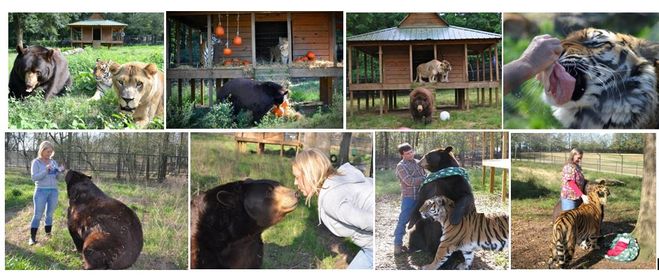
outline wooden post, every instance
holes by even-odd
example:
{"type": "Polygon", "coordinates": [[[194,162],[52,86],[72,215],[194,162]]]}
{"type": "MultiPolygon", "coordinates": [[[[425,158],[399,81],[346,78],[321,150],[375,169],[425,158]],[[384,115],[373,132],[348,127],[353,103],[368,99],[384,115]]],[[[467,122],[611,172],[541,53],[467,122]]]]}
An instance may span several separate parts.
{"type": "Polygon", "coordinates": [[[167,99],[170,99],[172,91],[172,83],[171,79],[167,79],[167,86],[166,88],[167,92],[166,90],[167,99]]]}
{"type": "Polygon", "coordinates": [[[191,79],[189,80],[191,91],[191,99],[194,104],[194,102],[196,97],[195,96],[196,79],[191,79]]]}
{"type": "MultiPolygon", "coordinates": [[[[493,81],[493,77],[492,58],[492,51],[491,47],[489,48],[488,49],[489,57],[488,61],[490,73],[490,81],[493,81]]],[[[492,105],[492,89],[490,86],[489,91],[489,105],[492,105]]]]}
{"type": "MultiPolygon", "coordinates": [[[[486,132],[482,132],[482,145],[481,152],[482,150],[481,156],[481,160],[484,160],[486,157],[486,148],[487,138],[487,134],[486,132]]],[[[482,185],[485,186],[486,180],[486,168],[483,164],[482,169],[482,185]]]]}
{"type": "Polygon", "coordinates": [[[380,106],[380,115],[384,114],[383,113],[384,102],[383,95],[383,90],[379,90],[380,106]]]}
{"type": "Polygon", "coordinates": [[[329,57],[329,61],[331,61],[335,63],[337,62],[336,53],[336,14],[332,13],[334,14],[331,14],[330,27],[330,44],[329,48],[330,52],[329,57]]]}
{"type": "Polygon", "coordinates": [[[181,34],[180,27],[180,22],[178,21],[176,21],[175,28],[175,42],[176,60],[176,64],[179,65],[180,65],[180,38],[181,34]]]}
{"type": "MultiPolygon", "coordinates": [[[[490,193],[493,193],[494,189],[495,167],[490,167],[490,193]]],[[[494,159],[494,133],[491,133],[490,139],[489,158],[490,159],[494,159]]]]}
{"type": "MultiPolygon", "coordinates": [[[[476,80],[480,82],[481,81],[480,66],[480,56],[478,53],[476,56],[476,63],[475,63],[477,68],[476,73],[476,80]]],[[[480,89],[478,88],[476,88],[477,98],[477,104],[480,105],[480,89]]]]}
{"type": "Polygon", "coordinates": [[[183,83],[183,79],[178,79],[177,88],[178,86],[178,106],[181,107],[182,107],[182,97],[183,99],[182,93],[183,83]]]}
{"type": "MultiPolygon", "coordinates": [[[[289,11],[287,14],[287,23],[288,41],[290,45],[290,46],[294,46],[294,43],[292,39],[292,23],[291,14],[289,11]]],[[[292,62],[293,55],[292,53],[293,47],[289,47],[288,49],[289,53],[288,58],[288,64],[289,66],[292,62]]]]}
{"type": "Polygon", "coordinates": [[[256,42],[255,37],[256,39],[255,28],[255,13],[252,12],[251,15],[251,39],[250,37],[251,43],[251,53],[252,65],[255,67],[257,61],[256,60],[256,42]]]}
{"type": "Polygon", "coordinates": [[[192,53],[193,55],[192,48],[192,27],[191,29],[188,25],[187,27],[188,31],[187,38],[187,44],[189,59],[188,57],[188,61],[191,65],[192,63],[192,53]]]}
{"type": "Polygon", "coordinates": [[[437,44],[433,44],[433,47],[434,59],[437,59],[437,44]]]}
{"type": "Polygon", "coordinates": [[[329,105],[327,106],[331,105],[331,94],[333,85],[332,81],[333,81],[332,77],[321,77],[319,81],[320,85],[320,101],[324,104],[329,105]]]}
{"type": "MultiPolygon", "coordinates": [[[[469,64],[468,63],[468,48],[467,44],[464,44],[465,64],[465,73],[464,71],[465,77],[465,82],[467,83],[469,82],[468,69],[469,64]]],[[[469,92],[468,88],[465,88],[464,93],[466,110],[468,111],[469,109],[469,92]]]]}
{"type": "MultiPolygon", "coordinates": [[[[499,71],[498,61],[499,63],[498,49],[496,43],[493,47],[494,49],[495,75],[496,79],[495,79],[500,85],[499,71]]],[[[498,105],[499,103],[499,86],[496,87],[495,92],[495,105],[498,105]]]]}
{"type": "Polygon", "coordinates": [[[355,60],[354,58],[355,64],[355,82],[356,84],[360,83],[360,67],[359,60],[360,62],[359,56],[360,52],[355,49],[356,55],[355,60]]]}
{"type": "MultiPolygon", "coordinates": [[[[486,51],[488,50],[483,50],[482,57],[482,71],[483,69],[482,77],[482,81],[484,81],[486,80],[485,73],[486,70],[485,63],[486,58],[485,60],[486,51]]],[[[481,88],[481,100],[483,105],[485,105],[485,87],[481,88]]]]}
{"type": "MultiPolygon", "coordinates": [[[[379,77],[379,81],[381,85],[383,82],[383,66],[384,68],[383,61],[383,55],[382,46],[378,44],[378,53],[379,57],[378,59],[379,77]]],[[[383,91],[379,89],[380,105],[380,115],[384,114],[383,113],[383,91]]]]}
{"type": "Polygon", "coordinates": [[[410,69],[409,74],[410,82],[411,84],[414,80],[413,77],[413,48],[411,44],[409,46],[409,63],[410,69]]]}
{"type": "MultiPolygon", "coordinates": [[[[352,47],[348,47],[348,69],[347,71],[349,88],[353,84],[352,79],[352,47]]],[[[352,88],[349,89],[350,97],[350,106],[349,110],[351,118],[353,115],[353,103],[354,97],[352,88]]]]}
{"type": "MultiPolygon", "coordinates": [[[[207,39],[206,43],[211,42],[211,37],[212,23],[211,16],[209,13],[207,16],[207,39]]],[[[208,93],[208,105],[209,107],[213,105],[212,100],[212,89],[211,80],[213,79],[208,79],[209,82],[207,87],[208,93]]],[[[206,65],[206,68],[213,68],[208,66],[210,65],[206,65]]]]}
{"type": "MultiPolygon", "coordinates": [[[[509,133],[507,132],[503,132],[502,139],[502,159],[506,160],[507,159],[509,158],[508,153],[508,141],[509,133]]],[[[508,182],[507,180],[508,169],[503,168],[502,181],[502,199],[504,202],[507,198],[508,194],[507,186],[508,182]]]]}

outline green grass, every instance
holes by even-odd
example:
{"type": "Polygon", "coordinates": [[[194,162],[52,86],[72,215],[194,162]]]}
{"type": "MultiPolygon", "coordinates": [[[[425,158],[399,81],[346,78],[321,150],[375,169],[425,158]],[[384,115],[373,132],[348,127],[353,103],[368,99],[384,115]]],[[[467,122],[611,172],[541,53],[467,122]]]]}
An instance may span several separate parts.
{"type": "MultiPolygon", "coordinates": [[[[96,184],[108,195],[121,201],[135,211],[142,223],[144,235],[144,246],[140,256],[131,269],[187,269],[187,188],[187,179],[170,177],[165,182],[154,187],[94,180],[96,184]]],[[[29,234],[29,223],[32,217],[32,197],[35,184],[29,179],[29,175],[21,172],[8,170],[5,179],[5,244],[6,248],[5,265],[8,270],[32,269],[36,270],[51,269],[82,269],[82,256],[74,251],[74,247],[66,226],[66,210],[68,206],[65,183],[59,183],[59,203],[54,215],[53,236],[45,241],[42,225],[37,236],[38,244],[34,246],[27,246],[29,234]]]]}
{"type": "MultiPolygon", "coordinates": [[[[295,152],[290,150],[285,152],[291,157],[279,157],[279,146],[266,145],[265,155],[256,155],[256,145],[248,144],[246,153],[237,153],[232,134],[192,134],[191,157],[193,157],[191,171],[191,195],[225,183],[246,178],[259,179],[270,179],[278,181],[288,187],[295,189],[291,167],[295,152]]],[[[297,209],[289,214],[279,223],[263,232],[262,236],[265,244],[263,268],[344,268],[346,264],[341,256],[346,253],[352,257],[357,253],[357,247],[353,244],[332,235],[322,226],[318,226],[317,201],[315,197],[308,208],[301,199],[297,209]],[[338,244],[340,254],[332,250],[338,244]]]]}
{"type": "MultiPolygon", "coordinates": [[[[514,161],[511,182],[512,212],[522,214],[530,218],[547,219],[546,212],[550,212],[560,197],[561,181],[561,165],[556,165],[514,161]],[[536,213],[529,209],[539,209],[536,213]]],[[[585,170],[583,175],[589,180],[601,178],[616,179],[626,183],[622,186],[609,186],[611,195],[607,202],[606,212],[607,220],[614,220],[618,222],[635,222],[640,207],[641,183],[642,178],[632,176],[611,174],[585,170]]]]}
{"type": "MultiPolygon", "coordinates": [[[[593,171],[597,171],[609,173],[615,173],[639,176],[643,174],[643,154],[628,154],[606,153],[586,153],[583,158],[581,165],[584,170],[593,171]]],[[[519,153],[520,157],[525,161],[552,164],[554,168],[562,168],[563,165],[568,156],[566,152],[530,152],[526,153],[519,153]]]]}
{"type": "MultiPolygon", "coordinates": [[[[358,112],[357,109],[357,101],[353,100],[353,116],[350,116],[349,109],[350,105],[348,105],[348,116],[347,127],[353,129],[391,128],[432,129],[497,129],[501,128],[501,107],[494,104],[487,106],[489,99],[489,93],[485,94],[487,102],[485,106],[476,106],[476,101],[477,95],[476,91],[469,90],[470,106],[470,110],[460,110],[456,108],[445,108],[437,109],[433,115],[433,121],[429,125],[414,121],[409,110],[409,96],[398,96],[396,100],[399,110],[380,115],[379,112],[380,100],[377,98],[374,105],[369,108],[369,110],[365,110],[365,99],[362,99],[362,103],[358,112]],[[439,113],[444,110],[450,112],[450,119],[442,122],[439,118],[439,113]]],[[[443,106],[454,105],[454,96],[453,91],[447,90],[440,90],[436,95],[436,105],[443,106]]]]}
{"type": "MultiPolygon", "coordinates": [[[[110,48],[85,48],[84,52],[78,54],[66,56],[73,82],[71,89],[65,96],[55,98],[47,103],[43,101],[43,90],[39,89],[38,93],[23,101],[9,100],[9,127],[13,129],[112,129],[135,128],[132,117],[119,112],[116,94],[111,89],[100,101],[87,101],[95,92],[96,82],[92,73],[97,58],[123,63],[135,61],[154,63],[162,70],[164,65],[163,54],[163,46],[125,46],[110,48]]],[[[164,126],[163,119],[158,118],[147,127],[161,130],[164,126]]],[[[9,52],[9,61],[13,61],[17,55],[15,52],[9,52]]],[[[13,62],[8,65],[9,72],[13,66],[13,62]]]]}

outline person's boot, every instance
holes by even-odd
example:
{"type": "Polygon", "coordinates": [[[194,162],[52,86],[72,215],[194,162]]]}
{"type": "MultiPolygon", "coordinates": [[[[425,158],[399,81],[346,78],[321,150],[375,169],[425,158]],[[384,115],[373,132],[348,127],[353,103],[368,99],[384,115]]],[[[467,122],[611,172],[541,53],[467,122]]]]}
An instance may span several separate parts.
{"type": "Polygon", "coordinates": [[[31,246],[35,244],[36,244],[36,236],[38,229],[39,228],[31,228],[30,233],[29,245],[31,246]]]}
{"type": "Polygon", "coordinates": [[[51,237],[52,225],[48,226],[49,225],[45,226],[45,229],[46,237],[51,237]]]}

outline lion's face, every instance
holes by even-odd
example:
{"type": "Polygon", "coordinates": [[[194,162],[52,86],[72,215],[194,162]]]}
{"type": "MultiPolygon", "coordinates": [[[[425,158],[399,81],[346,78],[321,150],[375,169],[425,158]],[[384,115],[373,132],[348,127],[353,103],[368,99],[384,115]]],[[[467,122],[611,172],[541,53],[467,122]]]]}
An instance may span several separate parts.
{"type": "Polygon", "coordinates": [[[121,65],[114,63],[110,69],[113,75],[113,81],[119,100],[119,104],[122,111],[132,113],[139,105],[143,97],[151,92],[154,83],[153,78],[158,72],[157,66],[154,64],[150,64],[132,63],[121,65]]]}

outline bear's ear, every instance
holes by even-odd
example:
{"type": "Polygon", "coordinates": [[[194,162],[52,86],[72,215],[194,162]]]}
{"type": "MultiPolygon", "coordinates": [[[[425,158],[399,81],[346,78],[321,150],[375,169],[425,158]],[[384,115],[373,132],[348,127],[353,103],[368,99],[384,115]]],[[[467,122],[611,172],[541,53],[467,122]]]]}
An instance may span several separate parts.
{"type": "Polygon", "coordinates": [[[233,192],[221,190],[217,192],[215,197],[217,201],[221,208],[232,208],[236,207],[237,204],[236,204],[239,199],[237,196],[237,194],[233,192]]]}
{"type": "Polygon", "coordinates": [[[158,69],[156,65],[152,63],[149,63],[144,69],[148,75],[153,76],[157,74],[158,73],[158,69]]]}
{"type": "Polygon", "coordinates": [[[113,75],[117,75],[121,69],[122,65],[121,65],[117,63],[112,63],[110,66],[110,71],[113,75]]]}
{"type": "Polygon", "coordinates": [[[447,146],[449,147],[446,147],[444,151],[447,153],[448,153],[452,152],[453,148],[452,146],[447,146]]]}
{"type": "Polygon", "coordinates": [[[49,49],[46,53],[45,57],[46,61],[50,62],[55,52],[55,50],[51,49],[49,49]]]}

